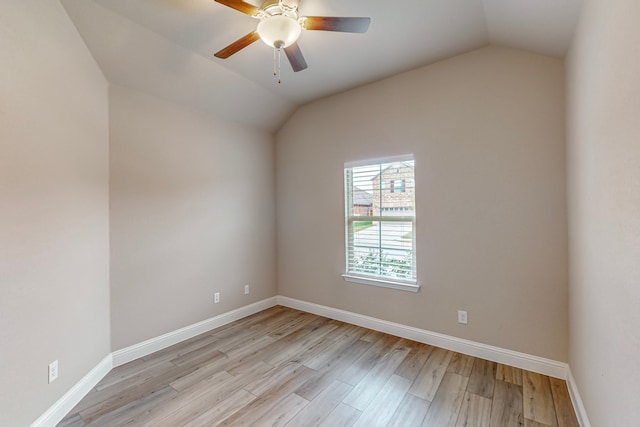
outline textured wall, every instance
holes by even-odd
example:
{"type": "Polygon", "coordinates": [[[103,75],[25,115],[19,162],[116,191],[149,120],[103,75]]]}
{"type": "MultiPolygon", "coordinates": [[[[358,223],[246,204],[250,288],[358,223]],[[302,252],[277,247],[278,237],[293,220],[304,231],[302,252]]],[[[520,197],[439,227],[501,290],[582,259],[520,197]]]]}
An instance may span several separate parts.
{"type": "Polygon", "coordinates": [[[640,386],[640,243],[640,30],[636,19],[640,16],[640,3],[636,0],[614,0],[605,2],[592,0],[586,2],[582,18],[568,58],[568,152],[570,248],[570,365],[590,419],[593,426],[638,426],[640,386]]]}
{"type": "Polygon", "coordinates": [[[564,70],[562,61],[516,50],[491,46],[300,107],[277,135],[278,291],[283,295],[561,361],[567,361],[568,326],[567,313],[567,237],[565,183],[564,70]],[[417,294],[344,282],[344,231],[343,166],[345,162],[413,153],[416,157],[417,261],[418,281],[423,289],[417,294]],[[457,324],[457,309],[468,310],[469,325],[457,324]]]}
{"type": "Polygon", "coordinates": [[[211,115],[186,108],[113,85],[110,90],[110,143],[111,169],[110,192],[111,246],[112,349],[117,350],[260,300],[276,295],[275,278],[275,191],[273,139],[268,133],[249,130],[220,120],[211,115]],[[221,302],[214,306],[213,295],[221,291],[221,302]],[[244,284],[251,284],[251,294],[244,295],[244,284]]]}
{"type": "Polygon", "coordinates": [[[106,81],[59,2],[47,0],[3,0],[0,15],[0,173],[0,401],[0,426],[27,426],[36,419],[109,353],[108,114],[108,94],[106,81]],[[51,384],[47,384],[47,365],[54,360],[59,360],[59,379],[51,384]]]}

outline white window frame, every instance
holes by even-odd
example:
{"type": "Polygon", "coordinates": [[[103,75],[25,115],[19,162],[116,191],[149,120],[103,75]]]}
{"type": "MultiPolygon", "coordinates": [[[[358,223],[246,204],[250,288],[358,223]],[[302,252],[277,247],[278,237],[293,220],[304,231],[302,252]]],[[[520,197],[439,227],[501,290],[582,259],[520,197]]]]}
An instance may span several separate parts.
{"type": "MultiPolygon", "coordinates": [[[[351,193],[349,189],[349,183],[347,177],[347,169],[363,166],[408,161],[414,161],[414,174],[413,181],[415,184],[415,160],[413,155],[407,155],[381,158],[345,163],[344,168],[345,173],[344,178],[345,222],[345,273],[341,275],[345,281],[373,286],[395,289],[412,292],[418,292],[420,287],[417,281],[416,254],[416,215],[408,216],[363,216],[349,215],[349,206],[351,193]],[[349,246],[352,239],[353,227],[354,222],[372,220],[383,222],[412,222],[412,243],[413,263],[412,270],[414,274],[414,279],[403,279],[352,272],[349,271],[350,260],[349,259],[350,253],[349,246]]],[[[414,204],[413,208],[415,213],[415,186],[414,189],[414,204]]],[[[404,188],[406,192],[406,183],[404,188]]]]}

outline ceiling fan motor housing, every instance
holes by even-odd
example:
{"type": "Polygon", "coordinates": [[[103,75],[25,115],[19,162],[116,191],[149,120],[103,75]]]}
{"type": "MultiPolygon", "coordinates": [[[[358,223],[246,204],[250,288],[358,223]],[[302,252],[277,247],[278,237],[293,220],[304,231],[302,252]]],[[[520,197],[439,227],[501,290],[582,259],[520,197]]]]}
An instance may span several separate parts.
{"type": "Polygon", "coordinates": [[[297,11],[300,1],[298,0],[282,0],[282,2],[279,0],[266,0],[259,9],[272,13],[269,9],[275,8],[273,7],[280,8],[281,3],[285,10],[286,9],[297,11]]]}

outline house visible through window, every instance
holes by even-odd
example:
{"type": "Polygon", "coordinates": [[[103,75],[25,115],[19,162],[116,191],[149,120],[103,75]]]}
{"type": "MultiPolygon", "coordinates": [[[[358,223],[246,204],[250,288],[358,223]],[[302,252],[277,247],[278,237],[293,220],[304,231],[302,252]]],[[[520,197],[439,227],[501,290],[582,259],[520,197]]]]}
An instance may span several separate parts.
{"type": "Polygon", "coordinates": [[[415,165],[412,155],[375,162],[361,162],[345,165],[344,175],[345,185],[346,272],[344,276],[346,280],[353,278],[371,279],[375,285],[379,282],[394,285],[388,287],[416,287],[415,241],[415,184],[414,173],[415,165]]]}

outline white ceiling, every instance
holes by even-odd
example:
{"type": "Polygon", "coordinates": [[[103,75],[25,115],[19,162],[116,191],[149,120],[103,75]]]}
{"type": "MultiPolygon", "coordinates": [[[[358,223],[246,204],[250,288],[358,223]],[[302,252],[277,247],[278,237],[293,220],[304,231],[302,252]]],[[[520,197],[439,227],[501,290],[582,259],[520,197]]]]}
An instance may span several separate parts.
{"type": "MultiPolygon", "coordinates": [[[[369,16],[372,20],[368,34],[355,34],[315,31],[303,31],[298,43],[310,68],[294,74],[283,55],[282,84],[278,84],[273,75],[273,50],[258,41],[226,60],[214,58],[212,54],[254,29],[258,21],[211,0],[61,0],[66,9],[109,81],[177,102],[213,112],[222,118],[269,131],[277,130],[296,107],[306,102],[456,55],[491,43],[509,46],[558,57],[565,56],[583,2],[578,0],[301,0],[300,11],[302,15],[336,16],[369,16]]],[[[259,7],[261,0],[245,0],[259,7]]]]}

